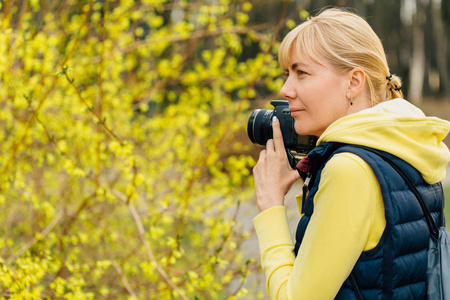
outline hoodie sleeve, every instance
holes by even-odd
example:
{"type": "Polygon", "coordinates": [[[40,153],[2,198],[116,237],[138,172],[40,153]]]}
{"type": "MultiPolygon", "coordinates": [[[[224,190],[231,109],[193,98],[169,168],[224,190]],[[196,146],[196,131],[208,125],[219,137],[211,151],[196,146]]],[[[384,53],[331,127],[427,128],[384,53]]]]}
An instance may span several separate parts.
{"type": "Polygon", "coordinates": [[[257,216],[253,221],[259,241],[261,256],[261,264],[266,276],[266,287],[271,299],[333,299],[348,276],[362,252],[374,248],[378,243],[385,227],[384,207],[378,182],[370,166],[356,155],[348,153],[342,153],[334,156],[327,164],[323,171],[319,188],[314,200],[315,204],[314,212],[310,221],[297,257],[293,253],[294,244],[289,230],[285,207],[277,206],[264,211],[257,216]]]}

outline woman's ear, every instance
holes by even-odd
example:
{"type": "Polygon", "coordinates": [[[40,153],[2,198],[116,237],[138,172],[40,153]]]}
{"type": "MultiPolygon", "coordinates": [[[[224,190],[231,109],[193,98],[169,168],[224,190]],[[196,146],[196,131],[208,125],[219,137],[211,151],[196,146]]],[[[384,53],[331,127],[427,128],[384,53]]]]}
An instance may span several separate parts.
{"type": "Polygon", "coordinates": [[[353,95],[353,97],[355,97],[359,95],[364,90],[366,77],[364,72],[361,68],[357,67],[356,67],[349,71],[348,76],[348,80],[347,95],[353,95]]]}

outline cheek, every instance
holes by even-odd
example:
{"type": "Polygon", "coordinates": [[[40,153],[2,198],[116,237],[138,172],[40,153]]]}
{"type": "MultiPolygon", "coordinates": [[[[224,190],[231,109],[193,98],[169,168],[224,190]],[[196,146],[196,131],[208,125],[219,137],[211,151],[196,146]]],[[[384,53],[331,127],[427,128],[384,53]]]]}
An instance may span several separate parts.
{"type": "Polygon", "coordinates": [[[337,80],[332,80],[324,77],[319,80],[312,80],[308,82],[307,88],[300,89],[298,93],[303,106],[307,111],[303,113],[295,118],[295,129],[298,134],[305,135],[313,135],[320,136],[327,127],[345,114],[347,107],[343,107],[345,103],[342,103],[339,98],[337,92],[341,89],[337,80]]]}
{"type": "Polygon", "coordinates": [[[326,128],[338,118],[337,115],[339,114],[338,109],[333,103],[321,102],[318,97],[314,102],[307,106],[307,111],[303,113],[295,118],[295,130],[298,134],[303,135],[311,135],[320,136],[326,128]]]}

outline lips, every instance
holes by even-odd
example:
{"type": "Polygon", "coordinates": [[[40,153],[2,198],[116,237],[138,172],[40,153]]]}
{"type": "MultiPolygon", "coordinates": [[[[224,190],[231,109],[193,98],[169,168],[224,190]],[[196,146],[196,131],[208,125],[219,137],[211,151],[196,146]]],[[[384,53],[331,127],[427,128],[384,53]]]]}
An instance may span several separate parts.
{"type": "Polygon", "coordinates": [[[291,109],[290,108],[291,114],[292,117],[296,117],[298,115],[305,110],[303,109],[293,109],[295,108],[291,109]]]}

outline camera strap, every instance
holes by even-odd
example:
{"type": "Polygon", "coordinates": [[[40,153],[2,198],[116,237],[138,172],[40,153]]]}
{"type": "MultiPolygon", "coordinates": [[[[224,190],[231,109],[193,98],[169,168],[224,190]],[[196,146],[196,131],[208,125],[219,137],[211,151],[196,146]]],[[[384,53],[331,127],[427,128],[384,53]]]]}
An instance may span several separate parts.
{"type": "Polygon", "coordinates": [[[290,151],[289,149],[286,149],[286,153],[288,158],[289,163],[292,169],[295,169],[297,165],[297,161],[295,157],[290,151]]]}
{"type": "MultiPolygon", "coordinates": [[[[309,191],[309,189],[308,187],[312,176],[308,171],[308,173],[304,181],[304,183],[302,189],[302,202],[301,213],[304,214],[304,208],[306,201],[307,195],[309,191]]],[[[300,173],[300,170],[299,171],[300,173]]]]}

